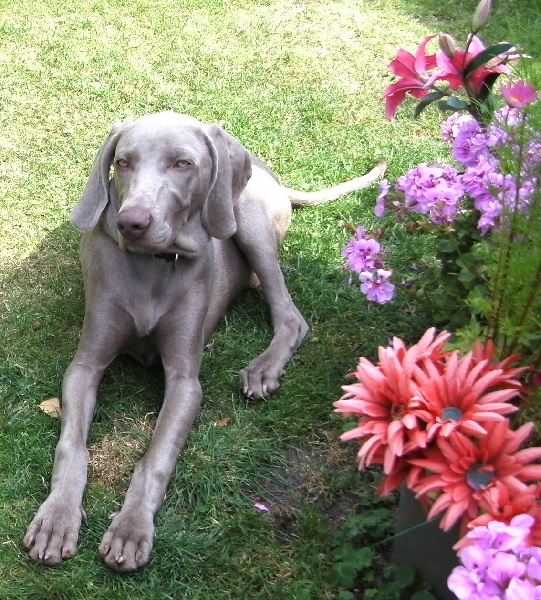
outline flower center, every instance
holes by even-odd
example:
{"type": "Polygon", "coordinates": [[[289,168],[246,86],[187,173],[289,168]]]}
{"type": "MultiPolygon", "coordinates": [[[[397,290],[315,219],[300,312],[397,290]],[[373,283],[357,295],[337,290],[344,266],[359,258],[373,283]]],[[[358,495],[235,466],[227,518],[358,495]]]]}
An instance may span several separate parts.
{"type": "Polygon", "coordinates": [[[444,420],[456,421],[460,421],[463,415],[462,411],[456,407],[446,407],[443,411],[442,416],[444,420]]]}
{"type": "Polygon", "coordinates": [[[467,482],[470,487],[475,490],[482,490],[488,487],[491,483],[493,476],[493,468],[480,463],[478,463],[471,466],[467,473],[467,482]]]}

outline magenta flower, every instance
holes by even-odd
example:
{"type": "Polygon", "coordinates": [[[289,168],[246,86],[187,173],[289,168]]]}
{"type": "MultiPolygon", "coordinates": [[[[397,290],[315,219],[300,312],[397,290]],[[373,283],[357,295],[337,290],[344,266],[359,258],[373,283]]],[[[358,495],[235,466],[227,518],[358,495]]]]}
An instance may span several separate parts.
{"type": "Polygon", "coordinates": [[[522,108],[536,100],[539,96],[533,85],[529,84],[522,80],[515,83],[511,82],[509,84],[500,86],[500,91],[508,106],[515,108],[522,108]]]}
{"type": "Polygon", "coordinates": [[[428,72],[436,66],[436,62],[435,55],[426,55],[426,44],[435,36],[427,36],[417,50],[415,56],[404,50],[399,50],[395,58],[389,65],[390,70],[396,75],[400,77],[400,80],[388,86],[384,93],[386,105],[386,116],[389,120],[394,117],[398,108],[405,98],[408,93],[417,98],[424,98],[430,91],[426,89],[425,84],[429,77],[428,72]]]}
{"type": "Polygon", "coordinates": [[[393,296],[394,296],[395,286],[388,281],[388,280],[392,274],[391,270],[378,269],[373,272],[363,271],[360,275],[361,284],[360,288],[362,293],[366,295],[368,300],[376,302],[380,304],[384,304],[392,300],[393,296]]]}
{"type": "Polygon", "coordinates": [[[466,78],[465,73],[470,63],[482,52],[487,49],[479,37],[474,35],[469,43],[468,52],[458,49],[452,57],[447,56],[442,50],[437,52],[436,57],[438,69],[426,85],[430,85],[437,81],[446,81],[454,91],[464,87],[477,96],[488,78],[497,74],[509,73],[510,69],[505,63],[518,57],[503,53],[488,63],[471,72],[466,78]]]}

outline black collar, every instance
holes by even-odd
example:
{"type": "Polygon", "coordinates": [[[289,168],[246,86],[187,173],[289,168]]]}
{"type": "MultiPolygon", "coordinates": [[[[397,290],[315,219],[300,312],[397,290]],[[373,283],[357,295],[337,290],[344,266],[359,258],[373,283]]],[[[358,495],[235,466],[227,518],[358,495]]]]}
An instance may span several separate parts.
{"type": "Polygon", "coordinates": [[[153,258],[163,259],[167,262],[174,262],[176,263],[180,255],[177,253],[155,253],[151,255],[153,256],[153,258]]]}

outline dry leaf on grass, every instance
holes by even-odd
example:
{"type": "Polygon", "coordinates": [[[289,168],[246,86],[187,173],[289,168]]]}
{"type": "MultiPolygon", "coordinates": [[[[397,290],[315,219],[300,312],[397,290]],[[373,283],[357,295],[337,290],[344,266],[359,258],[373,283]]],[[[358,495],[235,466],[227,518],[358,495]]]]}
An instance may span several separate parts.
{"type": "Polygon", "coordinates": [[[54,418],[60,418],[61,414],[61,408],[60,399],[56,397],[44,401],[39,404],[39,408],[47,414],[54,418]]]}
{"type": "Polygon", "coordinates": [[[231,423],[232,419],[231,417],[225,417],[218,420],[216,424],[221,427],[227,426],[231,423]]]}

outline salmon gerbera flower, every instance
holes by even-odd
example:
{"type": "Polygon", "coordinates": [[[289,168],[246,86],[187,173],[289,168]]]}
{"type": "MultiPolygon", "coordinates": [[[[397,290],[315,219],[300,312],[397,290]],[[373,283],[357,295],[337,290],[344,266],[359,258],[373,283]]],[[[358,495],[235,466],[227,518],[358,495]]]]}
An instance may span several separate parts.
{"type": "Polygon", "coordinates": [[[372,464],[383,464],[385,474],[390,474],[395,467],[398,458],[415,449],[426,445],[426,430],[421,424],[430,417],[425,407],[420,404],[415,379],[419,365],[424,360],[436,361],[443,356],[443,349],[450,335],[445,331],[436,336],[435,329],[431,328],[424,335],[418,343],[407,349],[402,340],[394,337],[392,347],[379,347],[379,362],[377,366],[365,358],[360,359],[357,369],[353,375],[358,379],[358,383],[342,386],[345,393],[334,405],[336,412],[360,416],[357,427],[343,434],[340,439],[344,441],[359,438],[366,438],[358,453],[360,469],[372,464]]]}
{"type": "Polygon", "coordinates": [[[429,519],[443,513],[441,527],[447,531],[461,519],[464,530],[467,523],[478,516],[480,505],[494,500],[494,496],[500,494],[502,489],[507,489],[511,495],[524,494],[528,492],[528,483],[541,479],[541,464],[531,464],[541,458],[541,447],[518,449],[530,435],[533,429],[533,423],[526,424],[515,431],[510,429],[508,420],[486,423],[487,435],[480,438],[470,438],[459,432],[448,438],[438,437],[436,445],[425,450],[425,458],[414,458],[410,460],[411,464],[427,469],[425,476],[419,478],[413,489],[419,499],[429,500],[431,494],[438,494],[428,514],[429,519]]]}
{"type": "Polygon", "coordinates": [[[417,374],[419,404],[431,416],[427,421],[427,438],[430,443],[438,434],[447,437],[456,431],[476,437],[484,436],[487,432],[484,426],[487,422],[502,421],[508,415],[516,411],[518,407],[508,402],[520,395],[523,386],[515,377],[523,372],[525,368],[508,369],[509,360],[496,364],[492,363],[492,345],[480,346],[462,358],[457,351],[451,352],[444,359],[434,363],[427,359],[422,360],[421,370],[417,374]]]}

